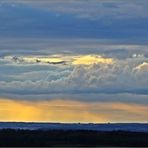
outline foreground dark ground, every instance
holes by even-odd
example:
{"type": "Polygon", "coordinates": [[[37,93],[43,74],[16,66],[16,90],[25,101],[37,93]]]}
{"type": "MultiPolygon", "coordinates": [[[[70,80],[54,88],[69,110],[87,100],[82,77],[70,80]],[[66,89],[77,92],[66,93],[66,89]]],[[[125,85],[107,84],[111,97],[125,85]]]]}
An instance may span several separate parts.
{"type": "Polygon", "coordinates": [[[118,131],[106,132],[93,131],[79,130],[69,130],[65,131],[63,130],[47,130],[49,131],[37,130],[32,131],[30,130],[20,130],[6,129],[2,129],[4,130],[0,130],[0,146],[6,147],[9,146],[37,146],[88,146],[137,146],[147,146],[148,148],[148,133],[118,131]]]}

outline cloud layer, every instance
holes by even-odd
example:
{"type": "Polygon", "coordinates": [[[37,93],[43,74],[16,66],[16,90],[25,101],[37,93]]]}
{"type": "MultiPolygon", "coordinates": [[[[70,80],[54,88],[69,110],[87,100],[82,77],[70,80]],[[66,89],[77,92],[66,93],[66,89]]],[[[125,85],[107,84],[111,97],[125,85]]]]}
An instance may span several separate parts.
{"type": "Polygon", "coordinates": [[[117,0],[95,0],[91,1],[81,0],[56,0],[52,1],[44,0],[1,0],[0,3],[0,101],[3,101],[0,105],[0,120],[14,119],[23,121],[20,115],[24,115],[23,118],[29,121],[33,120],[35,121],[46,120],[51,117],[52,121],[57,121],[59,110],[60,107],[64,115],[60,120],[62,121],[109,121],[121,121],[121,118],[126,121],[147,121],[146,115],[148,102],[148,10],[148,0],[117,0]],[[19,109],[21,113],[18,117],[14,118],[16,111],[15,106],[19,109]],[[80,110],[80,116],[75,116],[77,110],[80,110]],[[48,112],[47,117],[41,118],[45,112],[48,112]],[[56,118],[53,117],[53,112],[56,112],[56,118]],[[10,106],[14,107],[11,114],[10,106]],[[8,106],[8,108],[3,107],[3,103],[8,106]],[[86,111],[81,111],[79,105],[86,111]],[[112,115],[117,112],[121,113],[118,115],[112,115]],[[63,106],[54,106],[61,103],[63,106]],[[10,119],[3,115],[6,113],[10,119]],[[49,104],[53,105],[48,108],[49,104]],[[29,114],[32,110],[32,114],[29,114]]]}
{"type": "Polygon", "coordinates": [[[138,1],[117,1],[112,0],[110,1],[106,1],[94,0],[89,2],[83,1],[71,0],[67,2],[67,0],[59,1],[60,0],[53,1],[49,1],[45,0],[41,1],[27,0],[29,1],[11,0],[0,1],[0,17],[1,23],[0,25],[1,37],[24,38],[24,37],[43,38],[49,37],[50,38],[84,38],[111,39],[126,40],[130,42],[136,40],[139,42],[147,42],[147,22],[148,15],[147,9],[148,3],[146,0],[138,1]]]}
{"type": "MultiPolygon", "coordinates": [[[[5,96],[22,95],[29,99],[34,95],[46,95],[46,97],[49,95],[53,95],[57,94],[57,97],[59,94],[66,95],[70,95],[77,94],[81,95],[90,94],[126,94],[126,93],[130,94],[143,95],[147,95],[148,81],[147,77],[148,71],[148,61],[147,57],[141,56],[134,54],[131,58],[121,59],[103,57],[103,55],[61,55],[39,56],[20,56],[22,57],[14,56],[5,56],[0,59],[2,72],[1,70],[0,88],[1,94],[8,94],[5,96]],[[29,94],[31,97],[28,97],[29,94]]],[[[86,98],[86,101],[92,99],[90,98],[86,98]]],[[[96,98],[95,101],[99,101],[99,98],[96,98]]],[[[120,101],[124,101],[123,97],[120,101]]]]}

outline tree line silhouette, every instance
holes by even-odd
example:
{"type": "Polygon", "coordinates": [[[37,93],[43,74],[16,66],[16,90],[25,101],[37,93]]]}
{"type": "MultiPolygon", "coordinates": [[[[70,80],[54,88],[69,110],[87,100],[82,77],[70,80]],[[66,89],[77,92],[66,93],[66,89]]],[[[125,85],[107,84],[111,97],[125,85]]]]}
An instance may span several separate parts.
{"type": "Polygon", "coordinates": [[[140,132],[117,131],[106,132],[101,131],[97,131],[77,130],[25,130],[3,129],[1,130],[0,131],[0,146],[7,147],[19,146],[24,147],[45,147],[53,146],[51,147],[62,146],[111,146],[141,146],[148,146],[148,133],[140,132]]]}

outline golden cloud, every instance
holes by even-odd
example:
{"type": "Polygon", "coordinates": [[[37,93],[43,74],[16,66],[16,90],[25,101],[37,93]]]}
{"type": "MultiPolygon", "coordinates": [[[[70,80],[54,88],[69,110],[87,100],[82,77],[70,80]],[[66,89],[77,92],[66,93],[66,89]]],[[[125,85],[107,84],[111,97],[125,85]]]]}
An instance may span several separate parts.
{"type": "Polygon", "coordinates": [[[12,60],[16,62],[20,62],[33,63],[41,63],[48,64],[46,63],[51,64],[64,64],[81,65],[88,65],[100,63],[107,64],[113,64],[114,60],[111,58],[106,58],[99,55],[78,55],[74,56],[70,55],[69,56],[63,55],[52,55],[48,56],[34,56],[18,57],[14,56],[14,57],[9,56],[5,57],[5,59],[10,60],[12,60]]]}
{"type": "Polygon", "coordinates": [[[102,56],[88,55],[84,55],[86,56],[82,56],[76,57],[74,61],[73,62],[74,65],[88,65],[100,63],[107,64],[112,64],[113,63],[113,59],[111,58],[103,58],[102,56]]]}

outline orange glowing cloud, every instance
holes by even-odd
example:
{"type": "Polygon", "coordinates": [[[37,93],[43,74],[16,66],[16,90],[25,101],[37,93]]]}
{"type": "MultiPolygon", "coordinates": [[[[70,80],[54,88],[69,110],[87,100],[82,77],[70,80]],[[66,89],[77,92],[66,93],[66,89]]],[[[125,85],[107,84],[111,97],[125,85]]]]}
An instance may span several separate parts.
{"type": "Polygon", "coordinates": [[[88,65],[100,63],[107,64],[112,64],[113,63],[113,59],[111,58],[104,58],[101,56],[87,55],[83,56],[76,57],[74,61],[73,62],[74,65],[88,65]]]}
{"type": "Polygon", "coordinates": [[[101,63],[106,64],[113,64],[114,60],[111,58],[107,58],[103,57],[100,55],[93,55],[89,54],[87,55],[77,55],[73,56],[69,55],[71,56],[63,55],[58,55],[42,56],[32,56],[20,57],[16,57],[6,56],[5,58],[8,60],[12,59],[16,61],[22,62],[33,63],[42,63],[46,64],[53,63],[65,63],[69,65],[69,64],[76,65],[88,65],[101,63]]]}
{"type": "Polygon", "coordinates": [[[95,103],[63,100],[59,100],[37,101],[24,101],[16,100],[4,99],[0,99],[0,120],[3,121],[26,121],[37,122],[35,121],[42,122],[93,122],[91,123],[100,122],[129,122],[148,121],[148,109],[146,105],[131,104],[121,103],[113,103],[109,102],[103,103],[95,102],[95,103]]]}

